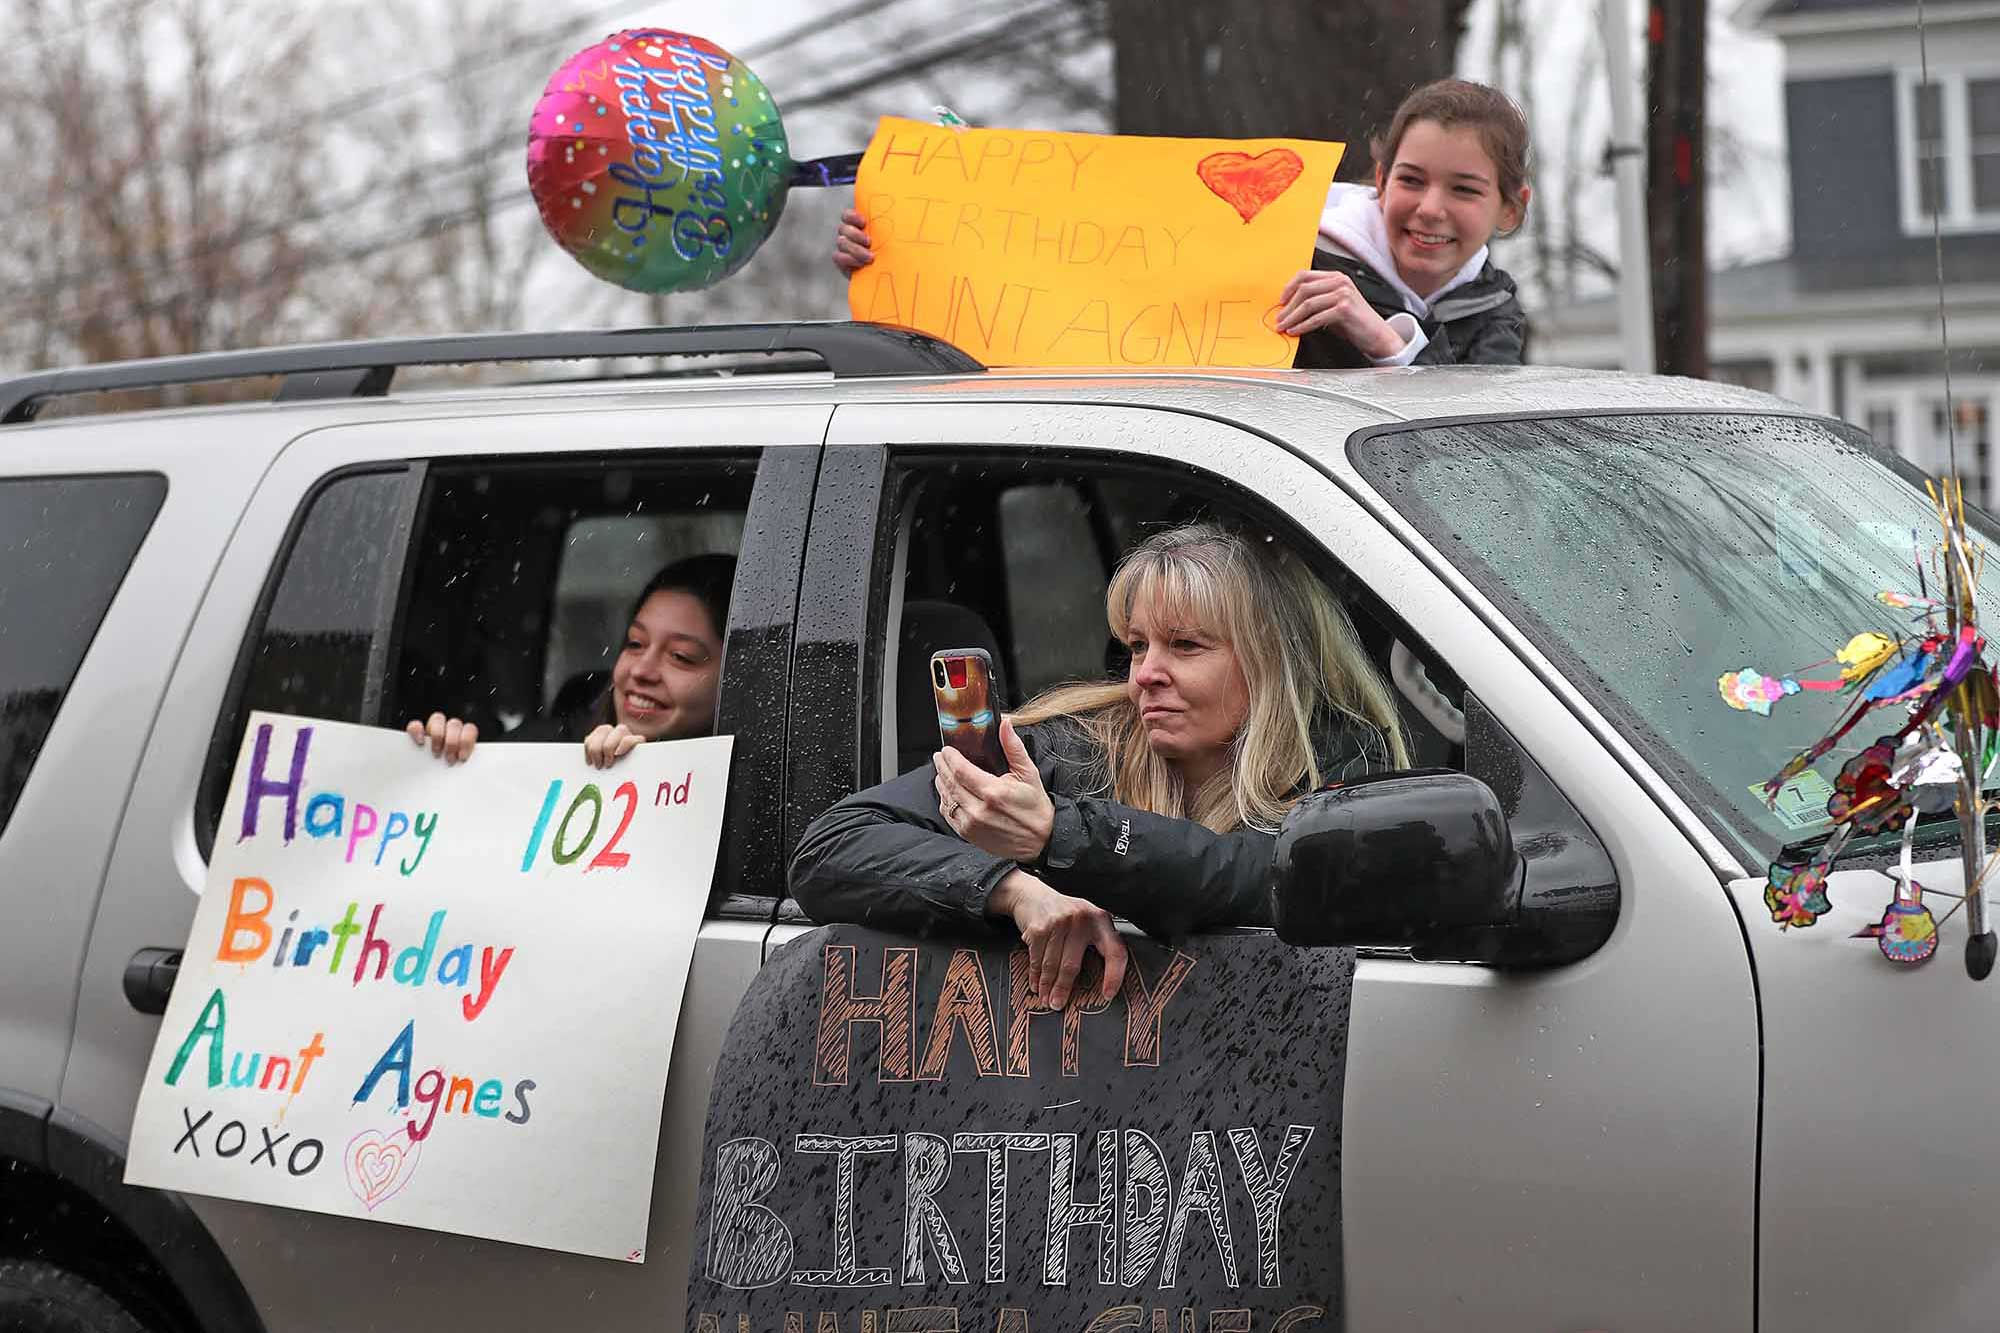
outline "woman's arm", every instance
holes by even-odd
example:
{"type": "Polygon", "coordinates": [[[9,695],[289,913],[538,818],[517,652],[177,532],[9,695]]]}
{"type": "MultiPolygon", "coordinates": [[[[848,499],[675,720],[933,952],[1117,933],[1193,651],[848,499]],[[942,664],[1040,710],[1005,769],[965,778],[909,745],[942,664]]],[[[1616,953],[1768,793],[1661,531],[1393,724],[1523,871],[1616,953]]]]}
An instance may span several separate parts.
{"type": "Polygon", "coordinates": [[[1018,734],[1004,722],[1001,737],[1012,773],[997,777],[982,773],[951,751],[941,754],[935,786],[951,827],[969,841],[1023,865],[1051,889],[1123,916],[1157,936],[1174,937],[1209,926],[1266,924],[1271,919],[1265,891],[1275,835],[1247,831],[1217,834],[1192,821],[1147,813],[1103,796],[1106,784],[1095,746],[1074,726],[1051,722],[1018,734]]]}
{"type": "Polygon", "coordinates": [[[940,929],[991,929],[997,923],[987,915],[991,891],[1016,864],[975,848],[955,835],[938,810],[931,766],[927,765],[844,799],[811,822],[794,853],[789,876],[791,893],[815,922],[849,922],[889,930],[918,933],[940,929]]]}
{"type": "MultiPolygon", "coordinates": [[[[1277,835],[1245,828],[1219,834],[1194,821],[1149,813],[1098,795],[1058,794],[1051,788],[1054,816],[1049,842],[1031,868],[1055,890],[1094,902],[1159,937],[1170,938],[1208,928],[1271,924],[1269,878],[1277,835]]],[[[1314,734],[1320,782],[1342,782],[1390,767],[1390,752],[1381,731],[1360,721],[1332,719],[1314,734]]]]}
{"type": "Polygon", "coordinates": [[[1107,798],[1055,796],[1055,828],[1035,872],[1054,889],[1089,900],[1160,938],[1173,938],[1210,927],[1270,924],[1269,876],[1276,835],[1245,828],[1220,835],[1191,820],[1149,813],[1107,798]]]}

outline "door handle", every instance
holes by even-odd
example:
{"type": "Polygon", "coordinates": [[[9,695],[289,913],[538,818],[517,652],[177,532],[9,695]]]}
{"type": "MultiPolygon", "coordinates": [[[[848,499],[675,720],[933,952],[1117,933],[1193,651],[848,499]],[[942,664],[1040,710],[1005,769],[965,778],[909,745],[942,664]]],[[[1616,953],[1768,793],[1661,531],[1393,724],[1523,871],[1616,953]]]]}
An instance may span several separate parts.
{"type": "Polygon", "coordinates": [[[153,947],[139,949],[127,964],[123,977],[123,990],[128,1001],[137,1012],[154,1015],[163,1014],[173,989],[182,959],[182,950],[153,947]]]}

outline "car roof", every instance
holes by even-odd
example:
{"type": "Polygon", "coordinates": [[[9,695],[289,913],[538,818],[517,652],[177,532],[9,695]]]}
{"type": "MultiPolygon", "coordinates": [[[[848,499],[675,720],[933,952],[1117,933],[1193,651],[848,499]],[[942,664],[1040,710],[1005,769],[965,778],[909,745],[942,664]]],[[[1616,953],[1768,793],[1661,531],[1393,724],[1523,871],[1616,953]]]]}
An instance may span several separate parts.
{"type": "Polygon", "coordinates": [[[981,367],[956,349],[911,331],[852,324],[777,324],[678,329],[483,335],[454,339],[384,340],[92,366],[0,382],[0,442],[50,431],[80,431],[125,442],[166,422],[229,420],[236,434],[264,414],[285,424],[269,432],[272,453],[305,431],[331,425],[512,414],[562,405],[594,410],[691,406],[988,403],[1129,406],[1219,418],[1313,451],[1340,449],[1355,430],[1425,421],[1595,413],[1720,411],[1809,415],[1798,405],[1752,390],[1700,380],[1559,367],[1412,367],[1359,370],[1294,370],[981,367]],[[615,378],[570,378],[387,391],[396,372],[418,365],[542,361],[646,353],[670,355],[806,350],[820,356],[831,370],[691,375],[685,371],[615,378]],[[275,399],[28,420],[40,401],[66,394],[261,375],[284,376],[275,399]]]}

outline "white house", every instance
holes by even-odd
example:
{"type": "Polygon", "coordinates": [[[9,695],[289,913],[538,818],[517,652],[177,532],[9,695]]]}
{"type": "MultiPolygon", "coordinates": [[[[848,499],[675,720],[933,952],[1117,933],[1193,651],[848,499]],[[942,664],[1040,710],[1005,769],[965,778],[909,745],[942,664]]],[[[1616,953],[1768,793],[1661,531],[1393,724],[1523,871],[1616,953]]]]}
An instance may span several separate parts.
{"type": "MultiPolygon", "coordinates": [[[[1710,353],[1716,377],[1768,390],[1850,420],[1929,470],[1943,470],[1947,436],[1936,253],[1921,161],[1938,162],[1943,265],[1960,467],[1969,493],[1991,508],[2000,495],[1991,453],[2000,410],[2000,4],[1987,0],[1927,0],[1924,9],[1931,83],[1921,81],[1916,0],[1744,0],[1736,21],[1778,37],[1784,49],[1793,249],[1787,257],[1712,274],[1710,353]]],[[[1574,365],[1616,365],[1619,347],[1615,304],[1607,298],[1533,314],[1533,360],[1574,365]]],[[[1724,206],[1721,181],[1709,208],[1724,206]]]]}

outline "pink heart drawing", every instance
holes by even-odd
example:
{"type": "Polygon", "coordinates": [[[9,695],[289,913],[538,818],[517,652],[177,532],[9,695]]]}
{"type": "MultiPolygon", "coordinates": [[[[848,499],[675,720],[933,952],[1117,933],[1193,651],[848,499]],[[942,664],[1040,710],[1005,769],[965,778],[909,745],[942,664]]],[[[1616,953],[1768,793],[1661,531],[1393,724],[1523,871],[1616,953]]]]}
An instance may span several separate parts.
{"type": "Polygon", "coordinates": [[[346,1177],[352,1191],[370,1212],[400,1191],[414,1173],[421,1144],[410,1139],[406,1126],[385,1133],[374,1129],[364,1130],[354,1136],[346,1147],[344,1161],[346,1177]]]}

